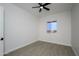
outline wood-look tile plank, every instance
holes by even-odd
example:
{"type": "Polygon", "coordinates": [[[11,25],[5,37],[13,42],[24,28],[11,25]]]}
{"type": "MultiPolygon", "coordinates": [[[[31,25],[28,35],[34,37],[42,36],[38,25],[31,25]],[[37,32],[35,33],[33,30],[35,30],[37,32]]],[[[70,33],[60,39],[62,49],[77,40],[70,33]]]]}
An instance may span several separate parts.
{"type": "Polygon", "coordinates": [[[71,47],[61,45],[48,43],[46,42],[39,41],[34,43],[19,49],[17,49],[17,50],[12,52],[8,54],[5,55],[8,56],[75,56],[75,55],[71,47]]]}

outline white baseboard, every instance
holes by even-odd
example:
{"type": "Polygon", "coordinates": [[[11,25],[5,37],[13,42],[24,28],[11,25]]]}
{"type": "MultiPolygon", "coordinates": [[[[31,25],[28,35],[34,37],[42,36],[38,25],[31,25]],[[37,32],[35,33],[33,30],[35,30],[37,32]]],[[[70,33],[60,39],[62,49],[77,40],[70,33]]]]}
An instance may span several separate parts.
{"type": "Polygon", "coordinates": [[[11,52],[21,48],[33,43],[37,41],[38,40],[34,40],[28,43],[15,48],[5,52],[4,54],[7,54],[11,52]]]}
{"type": "Polygon", "coordinates": [[[76,49],[72,47],[72,49],[77,57],[78,55],[79,57],[79,55],[76,49]]]}
{"type": "Polygon", "coordinates": [[[70,44],[66,44],[57,42],[53,42],[44,40],[39,40],[39,41],[50,42],[48,43],[53,43],[66,46],[70,46],[71,48],[71,45],[70,44]]]}

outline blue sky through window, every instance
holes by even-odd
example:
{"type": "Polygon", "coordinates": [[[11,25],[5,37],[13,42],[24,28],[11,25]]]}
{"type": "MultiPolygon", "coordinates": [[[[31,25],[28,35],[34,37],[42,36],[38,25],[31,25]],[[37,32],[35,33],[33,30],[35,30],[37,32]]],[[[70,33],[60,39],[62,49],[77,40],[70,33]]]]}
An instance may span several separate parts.
{"type": "Polygon", "coordinates": [[[48,24],[48,30],[57,30],[57,22],[51,22],[49,23],[48,24]]]}

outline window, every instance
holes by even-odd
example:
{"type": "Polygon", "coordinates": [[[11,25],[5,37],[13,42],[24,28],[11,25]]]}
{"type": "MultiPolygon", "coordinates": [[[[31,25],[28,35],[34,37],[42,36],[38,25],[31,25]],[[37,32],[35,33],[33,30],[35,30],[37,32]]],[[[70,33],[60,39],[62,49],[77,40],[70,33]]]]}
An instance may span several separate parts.
{"type": "Polygon", "coordinates": [[[57,30],[57,21],[50,21],[52,22],[48,22],[47,25],[47,32],[56,32],[57,30]]]}

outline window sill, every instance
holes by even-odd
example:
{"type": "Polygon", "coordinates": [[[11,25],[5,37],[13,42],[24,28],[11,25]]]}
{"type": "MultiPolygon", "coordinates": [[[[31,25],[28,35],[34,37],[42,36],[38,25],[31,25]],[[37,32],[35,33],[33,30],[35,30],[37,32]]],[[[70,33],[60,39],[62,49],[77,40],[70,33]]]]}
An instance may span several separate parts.
{"type": "Polygon", "coordinates": [[[47,33],[56,33],[58,31],[54,30],[48,30],[47,33]]]}

